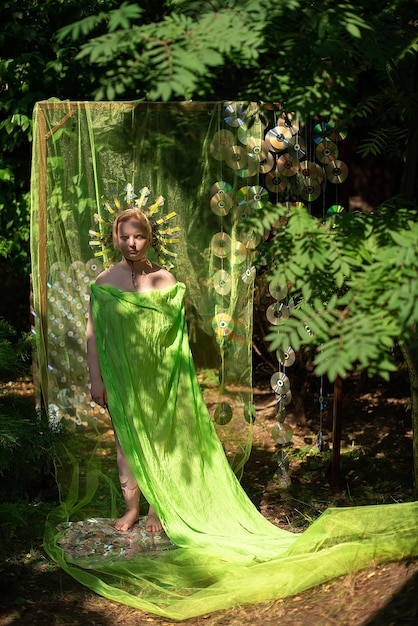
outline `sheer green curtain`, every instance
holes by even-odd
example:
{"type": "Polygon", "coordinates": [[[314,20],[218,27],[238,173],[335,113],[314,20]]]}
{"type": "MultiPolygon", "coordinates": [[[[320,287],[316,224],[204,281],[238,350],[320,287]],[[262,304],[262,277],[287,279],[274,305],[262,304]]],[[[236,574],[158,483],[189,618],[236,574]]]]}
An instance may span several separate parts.
{"type": "Polygon", "coordinates": [[[187,287],[186,309],[191,342],[198,370],[213,370],[219,391],[217,401],[212,407],[233,468],[239,475],[250,450],[252,413],[251,358],[253,271],[254,248],[240,245],[238,238],[242,215],[237,204],[229,202],[224,209],[217,191],[227,185],[229,199],[247,182],[215,154],[213,141],[225,125],[230,135],[236,135],[237,128],[224,122],[225,106],[221,103],[187,103],[171,104],[59,102],[53,100],[37,104],[34,113],[35,120],[32,184],[32,232],[31,239],[36,342],[43,402],[60,422],[77,432],[97,426],[103,412],[90,404],[85,347],[85,329],[90,283],[103,268],[102,258],[96,257],[90,244],[89,229],[99,227],[94,220],[95,212],[107,219],[103,198],[117,194],[123,201],[125,185],[132,184],[136,193],[145,186],[151,190],[150,204],[155,196],[164,196],[164,213],[176,211],[181,241],[173,247],[177,255],[173,272],[187,287]],[[221,248],[226,239],[230,248],[221,248]],[[238,247],[238,254],[227,254],[238,247]]]}

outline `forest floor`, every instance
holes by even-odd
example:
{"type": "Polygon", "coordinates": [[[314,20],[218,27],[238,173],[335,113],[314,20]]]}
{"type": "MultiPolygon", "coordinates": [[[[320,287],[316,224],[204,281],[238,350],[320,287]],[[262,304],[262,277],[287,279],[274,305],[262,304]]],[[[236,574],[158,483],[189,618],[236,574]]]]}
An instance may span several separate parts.
{"type": "MultiPolygon", "coordinates": [[[[274,454],[277,450],[271,432],[274,425],[274,396],[266,385],[255,387],[256,420],[253,451],[245,469],[243,485],[253,502],[269,520],[287,530],[300,531],[329,506],[349,506],[410,501],[414,499],[412,487],[412,436],[407,376],[401,372],[388,384],[381,381],[366,381],[356,377],[344,383],[344,392],[341,457],[338,488],[331,489],[328,481],[332,459],[330,447],[332,393],[328,397],[328,407],[321,412],[315,398],[315,386],[295,394],[292,408],[288,407],[287,420],[293,429],[293,438],[285,450],[289,452],[291,482],[285,490],[276,480],[277,463],[274,454]],[[321,426],[325,439],[324,450],[318,451],[317,436],[321,426]]],[[[248,626],[252,625],[279,626],[371,626],[414,625],[418,623],[418,561],[380,564],[335,580],[286,599],[225,610],[182,621],[187,626],[248,626]]],[[[140,626],[145,625],[168,626],[179,622],[143,612],[105,599],[91,592],[58,568],[43,551],[41,525],[16,535],[10,555],[0,565],[0,626],[74,626],[78,625],[99,626],[140,626]]]]}

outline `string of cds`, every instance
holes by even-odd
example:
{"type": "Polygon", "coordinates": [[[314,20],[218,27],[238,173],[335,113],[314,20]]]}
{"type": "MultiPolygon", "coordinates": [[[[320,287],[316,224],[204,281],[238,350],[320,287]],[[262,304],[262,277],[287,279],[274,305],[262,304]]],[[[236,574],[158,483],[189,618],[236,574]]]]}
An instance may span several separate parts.
{"type": "MultiPolygon", "coordinates": [[[[225,106],[223,119],[224,127],[218,128],[211,138],[209,149],[213,171],[217,173],[209,190],[208,206],[217,219],[217,227],[210,240],[211,259],[209,273],[210,285],[215,297],[215,307],[212,322],[212,329],[219,346],[221,362],[219,374],[219,401],[214,409],[213,417],[216,424],[224,429],[243,414],[248,427],[254,420],[255,410],[251,400],[240,393],[236,394],[228,385],[230,379],[234,381],[234,388],[239,387],[240,374],[239,369],[243,367],[244,359],[240,362],[240,354],[248,353],[248,346],[251,339],[251,328],[247,327],[251,315],[248,307],[252,307],[252,292],[256,271],[254,263],[257,248],[261,241],[260,235],[247,227],[246,218],[263,207],[269,199],[269,192],[256,179],[265,168],[264,164],[269,150],[261,137],[264,127],[256,110],[233,103],[225,106]],[[233,377],[230,368],[235,368],[233,377]],[[252,185],[249,180],[254,177],[252,185]]],[[[245,426],[237,426],[244,432],[245,426]]]]}
{"type": "MultiPolygon", "coordinates": [[[[290,380],[287,374],[287,369],[295,363],[296,357],[295,352],[290,345],[285,352],[276,350],[276,356],[278,363],[278,370],[271,375],[270,384],[276,397],[275,416],[276,423],[272,430],[272,437],[278,447],[277,458],[277,479],[280,486],[285,487],[291,482],[288,472],[289,464],[286,446],[293,438],[293,430],[291,426],[286,420],[286,407],[291,403],[292,397],[290,380]]],[[[289,295],[286,283],[278,281],[272,281],[269,285],[269,292],[274,301],[267,309],[266,316],[271,325],[279,327],[290,317],[293,300],[289,295]]]]}
{"type": "Polygon", "coordinates": [[[320,381],[320,386],[319,390],[315,396],[315,400],[317,401],[319,408],[319,429],[317,439],[317,448],[321,453],[325,448],[325,442],[323,434],[323,425],[324,413],[328,406],[328,401],[324,391],[324,383],[323,376],[321,376],[320,381]]]}
{"type": "MultiPolygon", "coordinates": [[[[239,280],[250,285],[255,277],[254,258],[261,240],[259,235],[245,229],[244,221],[269,203],[297,202],[311,210],[316,206],[322,214],[337,215],[344,210],[338,196],[338,187],[348,178],[348,167],[342,159],[342,143],[346,137],[345,128],[338,122],[307,123],[303,128],[295,116],[276,104],[270,105],[227,103],[224,109],[224,127],[215,131],[210,144],[210,154],[218,164],[221,174],[210,190],[210,210],[220,218],[220,231],[214,234],[211,243],[212,254],[219,260],[219,267],[212,273],[213,288],[223,298],[230,297],[236,280],[233,269],[239,267],[239,280]]],[[[293,365],[297,356],[290,345],[285,354],[276,353],[278,367],[269,381],[276,397],[275,416],[276,422],[271,435],[278,446],[278,478],[283,485],[288,483],[288,461],[285,449],[293,436],[292,428],[286,421],[286,407],[290,404],[292,396],[287,369],[293,365]]],[[[267,307],[266,318],[270,325],[280,327],[291,314],[293,300],[288,293],[287,286],[277,281],[268,286],[273,302],[267,307]]],[[[237,320],[230,310],[222,310],[213,317],[213,329],[221,340],[233,339],[237,320]]],[[[223,402],[215,413],[215,421],[223,423],[232,418],[233,409],[223,402]]],[[[318,442],[319,449],[323,449],[322,412],[326,405],[326,400],[320,402],[321,420],[318,442]]],[[[320,397],[323,398],[321,381],[320,397]]]]}

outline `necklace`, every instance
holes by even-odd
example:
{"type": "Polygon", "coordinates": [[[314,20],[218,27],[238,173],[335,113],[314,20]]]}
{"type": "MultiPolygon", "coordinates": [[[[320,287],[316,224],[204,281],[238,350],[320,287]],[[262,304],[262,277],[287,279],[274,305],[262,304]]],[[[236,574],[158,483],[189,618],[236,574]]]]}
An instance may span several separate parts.
{"type": "MultiPolygon", "coordinates": [[[[139,270],[136,273],[134,265],[135,262],[130,259],[126,259],[131,266],[131,280],[132,286],[136,291],[137,285],[137,275],[146,275],[145,269],[139,270]]],[[[144,262],[147,266],[151,267],[152,265],[150,261],[145,257],[144,257],[136,262],[140,263],[144,262]]]]}

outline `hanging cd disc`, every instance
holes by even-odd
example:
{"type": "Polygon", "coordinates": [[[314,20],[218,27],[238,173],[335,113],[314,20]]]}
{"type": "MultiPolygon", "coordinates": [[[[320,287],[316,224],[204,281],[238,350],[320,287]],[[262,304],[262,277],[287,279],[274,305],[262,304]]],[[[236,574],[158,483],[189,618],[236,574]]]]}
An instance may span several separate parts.
{"type": "Polygon", "coordinates": [[[233,205],[233,201],[231,197],[226,193],[221,190],[213,196],[210,201],[210,207],[213,213],[219,216],[226,216],[233,205]]]}
{"type": "Polygon", "coordinates": [[[291,403],[292,399],[292,394],[290,390],[284,394],[282,394],[278,395],[277,402],[277,410],[279,411],[284,407],[288,406],[291,403]]]}
{"type": "Polygon", "coordinates": [[[324,140],[330,140],[334,142],[343,140],[347,137],[346,126],[341,120],[336,122],[323,122],[319,123],[314,127],[313,132],[313,139],[315,143],[319,143],[324,140]]]}
{"type": "Polygon", "coordinates": [[[248,190],[247,197],[248,195],[248,202],[251,208],[258,209],[262,208],[269,198],[267,190],[260,186],[251,186],[248,190]]]}
{"type": "Polygon", "coordinates": [[[290,177],[296,174],[299,169],[299,162],[286,153],[280,156],[277,162],[277,169],[281,176],[290,177]]]}
{"type": "Polygon", "coordinates": [[[247,230],[243,230],[239,232],[239,239],[247,249],[254,250],[258,246],[261,241],[261,235],[251,229],[247,230]]]}
{"type": "Polygon", "coordinates": [[[247,142],[246,147],[247,152],[251,154],[255,158],[261,161],[266,159],[269,153],[269,147],[266,141],[261,140],[254,138],[249,138],[247,142]]]}
{"type": "Polygon", "coordinates": [[[247,153],[245,149],[236,145],[231,145],[225,152],[225,160],[227,164],[231,169],[236,170],[245,169],[248,164],[248,158],[247,153]]]}
{"type": "Polygon", "coordinates": [[[300,162],[300,168],[299,172],[303,177],[307,178],[316,179],[320,182],[324,179],[323,171],[322,167],[316,163],[306,160],[300,162]]]}
{"type": "Polygon", "coordinates": [[[286,352],[279,350],[276,351],[276,356],[279,363],[285,367],[291,367],[295,362],[296,357],[295,352],[292,347],[289,346],[286,352]]]}
{"type": "Polygon", "coordinates": [[[252,284],[255,278],[256,274],[256,270],[255,266],[251,266],[253,267],[248,268],[241,276],[242,281],[246,284],[252,284]]]}
{"type": "Polygon", "coordinates": [[[292,136],[290,129],[284,125],[278,125],[267,132],[266,136],[266,140],[268,144],[270,149],[276,152],[282,151],[286,149],[288,145],[288,143],[292,136]]]}
{"type": "Polygon", "coordinates": [[[288,208],[293,207],[297,209],[304,209],[305,207],[304,203],[302,202],[285,202],[287,203],[282,203],[282,207],[283,205],[286,206],[288,208]]]}
{"type": "Polygon", "coordinates": [[[318,144],[327,139],[327,124],[324,122],[320,122],[314,126],[312,134],[313,141],[317,144],[318,144]]]}
{"type": "Polygon", "coordinates": [[[299,133],[299,123],[296,118],[294,113],[289,113],[283,112],[282,116],[279,120],[278,125],[286,127],[290,131],[293,136],[299,133]]]}
{"type": "Polygon", "coordinates": [[[232,193],[233,189],[232,185],[225,181],[217,181],[211,186],[210,191],[210,195],[212,196],[219,193],[219,194],[224,193],[231,195],[230,194],[232,193]]]}
{"type": "Polygon", "coordinates": [[[247,154],[247,159],[245,168],[240,169],[240,168],[236,169],[232,168],[236,177],[246,179],[250,178],[257,174],[260,170],[260,162],[256,159],[249,153],[245,153],[247,154]]]}
{"type": "Polygon", "coordinates": [[[214,414],[214,419],[216,423],[220,425],[224,425],[230,422],[232,418],[233,413],[232,408],[228,403],[222,402],[216,407],[214,414]]]}
{"type": "Polygon", "coordinates": [[[231,103],[225,107],[225,112],[224,119],[227,124],[234,128],[240,127],[245,125],[246,111],[242,106],[236,103],[231,103]]]}
{"type": "Polygon", "coordinates": [[[263,144],[265,144],[265,150],[268,151],[268,148],[265,141],[263,140],[262,136],[251,136],[246,139],[245,145],[247,152],[252,153],[256,155],[263,151],[263,144]]]}
{"type": "Polygon", "coordinates": [[[265,127],[263,123],[260,119],[256,119],[250,127],[246,124],[238,127],[237,134],[239,140],[242,144],[246,145],[249,139],[262,140],[265,127]]]}
{"type": "Polygon", "coordinates": [[[290,314],[289,307],[282,302],[276,302],[268,307],[266,311],[266,316],[269,322],[273,325],[279,325],[283,324],[285,320],[289,318],[290,314]]]}
{"type": "Polygon", "coordinates": [[[342,141],[346,139],[347,135],[347,127],[345,123],[340,120],[336,122],[329,122],[332,129],[329,136],[331,140],[335,142],[338,141],[342,141]]]}
{"type": "Polygon", "coordinates": [[[329,141],[324,141],[320,143],[319,142],[315,150],[316,156],[319,161],[325,165],[326,165],[336,160],[338,156],[338,149],[337,145],[333,142],[329,141]]]}
{"type": "Polygon", "coordinates": [[[248,203],[248,194],[251,187],[248,185],[244,186],[242,186],[236,193],[236,203],[240,206],[247,205],[248,203]]]}
{"type": "Polygon", "coordinates": [[[230,263],[233,265],[238,265],[242,264],[245,260],[247,255],[247,250],[245,246],[240,242],[236,241],[232,246],[230,257],[230,263]]]}
{"type": "Polygon", "coordinates": [[[266,175],[265,182],[266,188],[273,193],[280,193],[284,191],[287,186],[288,182],[288,178],[280,175],[276,168],[275,170],[270,172],[266,175]]]}
{"type": "Polygon", "coordinates": [[[225,313],[216,314],[212,320],[212,327],[217,337],[221,338],[229,336],[232,332],[234,328],[234,324],[231,316],[225,313]]]}
{"type": "Polygon", "coordinates": [[[306,159],[307,154],[306,147],[305,143],[303,139],[297,135],[295,135],[289,140],[288,145],[288,151],[291,156],[296,159],[301,160],[306,159]]]}
{"type": "Polygon", "coordinates": [[[327,214],[332,215],[333,215],[344,212],[345,208],[341,205],[333,205],[327,209],[327,214]]]}
{"type": "Polygon", "coordinates": [[[278,422],[272,429],[271,433],[273,438],[276,443],[282,445],[290,442],[293,436],[293,430],[291,426],[286,423],[282,423],[278,422]]]}
{"type": "MultiPolygon", "coordinates": [[[[102,269],[103,269],[99,260],[95,259],[91,259],[86,262],[87,271],[95,273],[93,274],[97,274],[101,273],[102,269]]],[[[89,276],[89,280],[90,282],[90,278],[89,276]]]]}
{"type": "Polygon", "coordinates": [[[229,256],[231,252],[231,248],[232,242],[230,237],[226,232],[221,232],[214,235],[211,240],[211,247],[213,254],[219,258],[224,258],[229,256]]]}
{"type": "Polygon", "coordinates": [[[248,219],[248,217],[254,214],[247,201],[240,204],[236,205],[233,210],[235,220],[238,222],[243,222],[248,219]]]}
{"type": "Polygon", "coordinates": [[[334,132],[334,127],[331,123],[327,122],[319,122],[314,126],[312,134],[313,141],[317,144],[321,143],[321,142],[333,140],[330,135],[334,132]]]}
{"type": "Polygon", "coordinates": [[[275,280],[270,282],[269,287],[269,292],[272,297],[277,300],[282,300],[287,296],[288,292],[287,284],[286,283],[282,284],[279,280],[275,280]]]}
{"type": "Polygon", "coordinates": [[[261,159],[259,162],[259,172],[262,174],[266,174],[272,170],[274,168],[275,164],[275,159],[272,153],[268,151],[266,158],[261,159]]]}
{"type": "Polygon", "coordinates": [[[290,381],[287,375],[281,372],[276,372],[271,376],[270,383],[272,388],[275,393],[280,394],[286,394],[290,389],[290,381]]]}
{"type": "Polygon", "coordinates": [[[212,280],[215,291],[221,295],[227,295],[231,290],[232,282],[230,274],[224,270],[219,270],[213,275],[212,280]]]}
{"type": "Polygon", "coordinates": [[[320,195],[321,191],[321,187],[319,183],[316,179],[310,178],[305,178],[301,180],[300,190],[300,194],[303,200],[310,202],[312,202],[317,199],[320,195]]]}
{"type": "Polygon", "coordinates": [[[257,162],[259,171],[261,173],[266,173],[271,170],[274,166],[274,157],[269,150],[269,146],[266,141],[255,140],[251,138],[247,140],[246,149],[248,151],[249,157],[253,159],[257,162]]]}
{"type": "Polygon", "coordinates": [[[227,130],[220,130],[214,134],[212,141],[210,145],[210,152],[213,157],[218,160],[222,160],[226,157],[226,152],[234,145],[235,141],[235,136],[231,131],[227,130]]]}
{"type": "Polygon", "coordinates": [[[336,184],[340,184],[344,182],[347,178],[348,174],[348,167],[342,160],[337,160],[328,164],[325,168],[327,179],[332,183],[336,184]]]}

